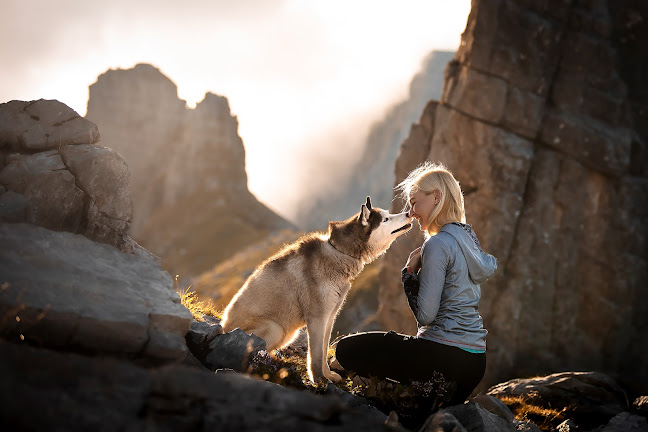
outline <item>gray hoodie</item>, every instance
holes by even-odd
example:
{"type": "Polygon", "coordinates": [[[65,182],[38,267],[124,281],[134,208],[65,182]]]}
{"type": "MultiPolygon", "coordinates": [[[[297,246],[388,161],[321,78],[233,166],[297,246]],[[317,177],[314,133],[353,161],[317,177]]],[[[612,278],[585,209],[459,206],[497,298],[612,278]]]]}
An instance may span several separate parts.
{"type": "Polygon", "coordinates": [[[481,285],[492,275],[497,267],[497,258],[482,251],[476,236],[469,225],[453,223],[444,225],[438,233],[425,241],[422,248],[422,266],[418,276],[419,290],[416,300],[417,306],[415,313],[419,326],[418,337],[476,352],[484,352],[486,348],[486,339],[487,331],[483,327],[482,319],[478,311],[478,306],[481,295],[481,285]]]}

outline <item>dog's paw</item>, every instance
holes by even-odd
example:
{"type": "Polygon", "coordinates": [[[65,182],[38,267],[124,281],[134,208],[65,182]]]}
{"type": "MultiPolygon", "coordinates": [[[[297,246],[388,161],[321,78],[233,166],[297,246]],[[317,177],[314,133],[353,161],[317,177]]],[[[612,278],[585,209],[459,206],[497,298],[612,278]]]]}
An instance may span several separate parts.
{"type": "Polygon", "coordinates": [[[334,383],[338,383],[342,381],[342,378],[338,373],[331,371],[326,374],[326,378],[330,380],[330,381],[334,383]]]}

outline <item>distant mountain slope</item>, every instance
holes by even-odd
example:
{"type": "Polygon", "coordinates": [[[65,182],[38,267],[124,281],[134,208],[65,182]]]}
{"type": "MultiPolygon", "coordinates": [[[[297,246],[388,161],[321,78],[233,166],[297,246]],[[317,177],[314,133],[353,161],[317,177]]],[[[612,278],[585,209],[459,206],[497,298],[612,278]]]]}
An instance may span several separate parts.
{"type": "Polygon", "coordinates": [[[440,100],[444,76],[444,69],[447,63],[452,60],[454,53],[446,51],[432,51],[423,63],[422,70],[414,76],[410,85],[410,93],[408,99],[390,108],[386,113],[384,118],[373,125],[365,142],[359,161],[346,176],[331,183],[330,188],[310,191],[308,200],[304,200],[303,205],[297,212],[297,219],[303,229],[317,229],[327,225],[329,220],[341,220],[358,211],[358,203],[362,203],[367,195],[371,196],[375,206],[390,209],[395,176],[394,167],[401,143],[408,136],[411,125],[419,120],[420,113],[430,99],[440,100]],[[323,207],[325,212],[314,210],[323,207]]]}
{"type": "Polygon", "coordinates": [[[195,109],[187,109],[184,101],[178,98],[176,85],[152,65],[140,64],[129,70],[110,70],[100,76],[90,88],[87,118],[97,124],[102,133],[102,144],[115,150],[125,159],[130,169],[134,213],[131,234],[141,244],[162,257],[166,268],[173,273],[189,277],[212,267],[215,263],[254,242],[270,231],[291,227],[289,223],[260,203],[248,190],[245,168],[245,150],[238,132],[238,120],[231,114],[227,98],[208,93],[195,109]]]}

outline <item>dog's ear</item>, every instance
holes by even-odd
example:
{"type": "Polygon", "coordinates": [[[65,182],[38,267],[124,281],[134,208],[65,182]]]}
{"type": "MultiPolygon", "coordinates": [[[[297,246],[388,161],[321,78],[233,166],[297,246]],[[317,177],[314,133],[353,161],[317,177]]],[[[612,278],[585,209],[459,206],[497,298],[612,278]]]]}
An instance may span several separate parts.
{"type": "Polygon", "coordinates": [[[365,204],[368,209],[371,210],[372,208],[371,200],[370,196],[367,196],[366,203],[367,204],[365,204]]]}
{"type": "Polygon", "coordinates": [[[364,203],[361,207],[361,209],[358,217],[358,221],[361,225],[365,226],[368,224],[368,220],[370,215],[370,211],[364,203]]]}

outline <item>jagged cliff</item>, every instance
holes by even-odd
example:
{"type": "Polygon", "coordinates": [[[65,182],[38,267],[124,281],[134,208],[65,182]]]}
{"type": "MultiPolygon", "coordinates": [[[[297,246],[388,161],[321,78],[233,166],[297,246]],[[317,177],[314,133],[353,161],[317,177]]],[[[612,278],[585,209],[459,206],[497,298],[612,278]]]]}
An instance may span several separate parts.
{"type": "MultiPolygon", "coordinates": [[[[648,101],[645,79],[648,63],[648,4],[625,1],[571,1],[523,2],[508,0],[474,1],[462,43],[447,71],[441,101],[430,103],[401,148],[396,168],[397,182],[423,160],[442,161],[451,168],[465,191],[468,222],[474,226],[486,250],[498,257],[500,266],[494,277],[483,286],[480,310],[488,330],[489,360],[484,386],[514,375],[528,375],[567,369],[608,371],[635,390],[648,387],[648,291],[644,288],[648,277],[648,135],[645,130],[648,101]]],[[[396,277],[408,254],[422,238],[413,236],[391,249],[384,266],[378,318],[384,328],[414,332],[414,321],[396,277]]]]}
{"type": "Polygon", "coordinates": [[[130,169],[134,212],[131,230],[132,236],[148,249],[162,257],[168,270],[185,277],[197,274],[273,230],[291,225],[262,204],[248,191],[243,142],[238,134],[238,121],[231,113],[227,99],[210,93],[193,109],[186,108],[184,101],[178,98],[176,85],[152,65],[140,64],[129,70],[111,70],[101,75],[91,87],[86,118],[97,124],[102,132],[102,144],[115,150],[124,157],[130,169]]]}
{"type": "Polygon", "coordinates": [[[372,126],[366,139],[362,144],[361,156],[350,172],[337,176],[330,189],[321,189],[310,191],[308,200],[304,200],[296,218],[304,229],[322,229],[331,220],[342,220],[359,211],[357,202],[363,202],[367,195],[372,196],[372,202],[378,207],[389,208],[392,199],[393,175],[393,166],[401,143],[408,133],[410,125],[417,120],[421,111],[429,99],[439,99],[443,83],[443,71],[446,64],[451,60],[454,53],[445,51],[433,51],[425,58],[420,72],[415,75],[410,84],[408,99],[389,108],[383,118],[372,126]],[[315,210],[325,208],[326,212],[315,210]]]}

